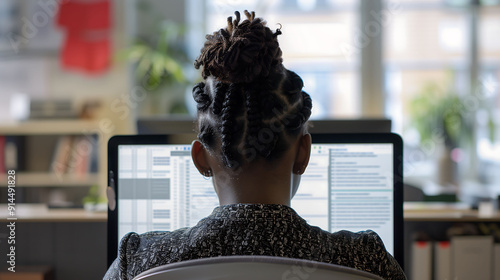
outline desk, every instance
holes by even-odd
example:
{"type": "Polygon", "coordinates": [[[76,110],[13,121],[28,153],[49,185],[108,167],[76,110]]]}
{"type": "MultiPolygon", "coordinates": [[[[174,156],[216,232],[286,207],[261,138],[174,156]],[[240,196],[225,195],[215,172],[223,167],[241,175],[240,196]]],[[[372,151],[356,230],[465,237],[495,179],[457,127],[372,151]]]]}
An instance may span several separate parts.
{"type": "MultiPolygon", "coordinates": [[[[500,222],[500,213],[498,210],[493,216],[484,217],[480,217],[477,210],[470,209],[466,204],[458,203],[434,203],[406,202],[404,209],[404,222],[437,222],[441,221],[456,222],[500,222]]],[[[19,222],[107,222],[107,212],[92,212],[81,209],[49,209],[45,204],[18,204],[16,207],[16,216],[19,222]]],[[[7,205],[1,203],[0,208],[0,220],[6,221],[8,217],[7,205]]]]}
{"type": "MultiPolygon", "coordinates": [[[[44,204],[16,204],[15,209],[15,217],[18,219],[17,222],[107,222],[107,212],[93,212],[82,209],[50,209],[44,204]]],[[[0,220],[7,221],[9,214],[6,204],[0,204],[0,220]]]]}
{"type": "Polygon", "coordinates": [[[404,221],[407,222],[500,222],[500,212],[496,211],[493,215],[487,216],[479,216],[478,210],[470,209],[468,205],[463,203],[432,203],[410,202],[405,202],[404,207],[404,221]]]}
{"type": "MultiPolygon", "coordinates": [[[[0,204],[0,227],[4,229],[8,223],[15,222],[16,252],[16,266],[41,264],[51,266],[54,270],[54,279],[70,279],[75,280],[102,279],[107,268],[106,264],[107,246],[107,212],[90,212],[83,209],[49,209],[43,204],[16,204],[15,221],[9,220],[7,205],[0,204]]],[[[7,252],[6,247],[7,234],[0,234],[1,252],[7,252]]],[[[6,254],[0,254],[0,269],[6,272],[7,258],[6,254]]]]}
{"type": "Polygon", "coordinates": [[[431,241],[438,241],[449,240],[448,232],[451,227],[463,226],[465,224],[469,224],[466,230],[470,230],[476,234],[484,234],[479,227],[488,228],[500,226],[500,213],[498,210],[489,216],[479,216],[479,211],[470,209],[468,205],[463,203],[432,203],[410,202],[405,202],[404,209],[404,228],[405,258],[405,271],[407,275],[411,275],[411,252],[412,244],[415,239],[427,239],[431,241]]]}

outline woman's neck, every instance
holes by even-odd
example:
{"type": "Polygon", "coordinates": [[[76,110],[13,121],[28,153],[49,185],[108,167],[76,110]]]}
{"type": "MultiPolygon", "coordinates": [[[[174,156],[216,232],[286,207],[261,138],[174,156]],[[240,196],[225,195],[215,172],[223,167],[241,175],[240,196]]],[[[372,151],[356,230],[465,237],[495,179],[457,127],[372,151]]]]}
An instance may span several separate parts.
{"type": "Polygon", "coordinates": [[[219,200],[220,205],[244,203],[280,204],[290,206],[291,195],[290,178],[290,169],[286,169],[281,166],[274,168],[268,164],[255,165],[251,168],[245,168],[231,176],[222,172],[214,174],[214,184],[219,200]]]}

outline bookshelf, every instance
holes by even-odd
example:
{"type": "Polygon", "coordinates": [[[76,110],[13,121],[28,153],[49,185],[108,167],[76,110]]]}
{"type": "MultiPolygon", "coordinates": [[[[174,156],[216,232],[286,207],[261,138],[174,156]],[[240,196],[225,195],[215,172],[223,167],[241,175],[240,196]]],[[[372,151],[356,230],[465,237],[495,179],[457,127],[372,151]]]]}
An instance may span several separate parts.
{"type": "MultiPolygon", "coordinates": [[[[16,187],[23,189],[20,195],[34,193],[34,195],[25,195],[31,199],[35,197],[46,198],[50,195],[39,195],[40,192],[49,193],[57,188],[60,192],[77,194],[69,196],[75,204],[81,203],[80,197],[88,192],[88,188],[95,185],[99,186],[99,193],[104,195],[107,182],[106,172],[107,152],[107,141],[111,135],[102,128],[102,124],[97,120],[66,120],[33,120],[15,123],[0,124],[0,135],[4,140],[4,145],[1,149],[5,148],[6,142],[10,141],[14,143],[15,149],[15,167],[13,168],[5,164],[0,173],[0,193],[6,192],[7,178],[4,170],[10,169],[16,169],[16,187]],[[65,154],[61,155],[63,149],[65,154]]],[[[48,203],[51,201],[23,201],[23,197],[19,197],[20,203],[48,203]]],[[[5,150],[0,160],[6,162],[8,156],[5,150]]]]}
{"type": "MultiPolygon", "coordinates": [[[[19,172],[17,174],[18,180],[16,180],[16,184],[20,186],[27,187],[44,187],[48,186],[59,187],[84,186],[99,184],[100,182],[99,174],[88,174],[81,176],[66,174],[58,176],[53,173],[45,172],[19,172]]],[[[0,174],[0,187],[7,187],[7,178],[6,174],[0,174]]]]}
{"type": "MultiPolygon", "coordinates": [[[[75,222],[94,222],[105,223],[107,220],[107,212],[92,212],[81,209],[50,209],[44,204],[19,204],[16,208],[19,218],[18,222],[23,223],[29,222],[34,223],[52,223],[75,222]]],[[[0,205],[0,219],[5,220],[9,217],[7,209],[7,205],[0,205]]]]}
{"type": "Polygon", "coordinates": [[[99,128],[99,122],[91,120],[32,120],[32,121],[9,123],[4,124],[0,126],[0,135],[32,135],[47,134],[60,135],[79,134],[83,134],[86,132],[96,132],[99,128]]]}

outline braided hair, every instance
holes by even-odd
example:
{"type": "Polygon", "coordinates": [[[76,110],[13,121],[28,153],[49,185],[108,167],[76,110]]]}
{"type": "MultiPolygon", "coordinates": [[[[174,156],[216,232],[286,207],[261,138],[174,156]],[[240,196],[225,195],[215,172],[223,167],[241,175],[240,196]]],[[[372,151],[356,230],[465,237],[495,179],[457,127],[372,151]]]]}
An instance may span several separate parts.
{"type": "Polygon", "coordinates": [[[279,158],[288,147],[292,139],[302,132],[311,113],[312,102],[310,96],[302,90],[304,81],[296,74],[286,69],[282,63],[282,53],[276,37],[281,34],[280,28],[273,33],[261,18],[255,18],[255,13],[245,10],[246,20],[240,22],[240,12],[235,12],[236,18],[228,17],[227,27],[206,36],[206,41],[195,63],[195,68],[200,69],[204,82],[198,83],[193,89],[193,97],[197,104],[198,115],[197,120],[198,138],[208,150],[219,155],[225,166],[234,169],[259,157],[271,160],[279,158]]]}

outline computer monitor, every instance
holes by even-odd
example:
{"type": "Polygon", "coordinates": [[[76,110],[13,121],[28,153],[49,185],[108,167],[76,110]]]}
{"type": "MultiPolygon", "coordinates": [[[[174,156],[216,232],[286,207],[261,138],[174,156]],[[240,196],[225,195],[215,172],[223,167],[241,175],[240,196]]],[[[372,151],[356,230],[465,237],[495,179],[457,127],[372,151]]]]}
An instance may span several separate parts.
{"type": "MultiPolygon", "coordinates": [[[[391,119],[379,118],[361,118],[359,119],[343,119],[321,120],[311,120],[308,122],[309,126],[308,131],[313,134],[336,133],[391,133],[391,119]]],[[[195,139],[196,135],[194,132],[194,120],[189,117],[182,117],[169,117],[169,118],[158,117],[140,118],[137,122],[137,128],[138,134],[149,135],[181,135],[188,136],[189,139],[195,139]]]]}
{"type": "MultiPolygon", "coordinates": [[[[402,147],[401,138],[394,134],[383,133],[379,134],[312,134],[313,142],[309,166],[303,175],[299,189],[292,201],[292,207],[310,224],[331,232],[342,230],[358,231],[372,229],[380,235],[388,251],[403,265],[402,160],[402,147]]],[[[218,204],[217,198],[211,180],[200,175],[192,162],[189,142],[178,143],[176,139],[182,139],[181,135],[134,135],[132,136],[116,136],[110,139],[108,147],[108,163],[110,185],[114,186],[116,197],[116,208],[108,212],[108,259],[109,265],[116,257],[119,240],[130,231],[140,233],[159,230],[169,231],[194,225],[201,219],[209,215],[218,204]]]]}

